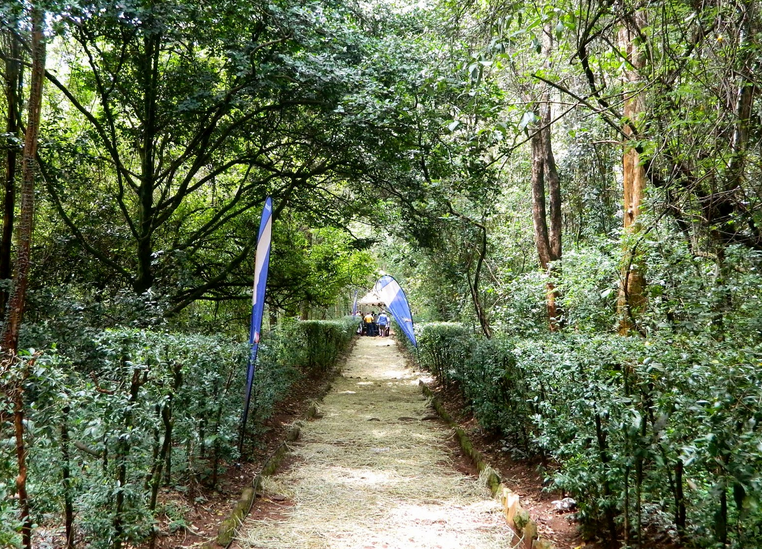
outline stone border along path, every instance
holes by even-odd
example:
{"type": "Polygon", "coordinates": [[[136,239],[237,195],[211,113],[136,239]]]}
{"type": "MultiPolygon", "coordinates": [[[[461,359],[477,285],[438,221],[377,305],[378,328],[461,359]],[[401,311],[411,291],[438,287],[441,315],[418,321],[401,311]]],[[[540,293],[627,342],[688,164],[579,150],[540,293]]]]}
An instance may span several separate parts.
{"type": "Polygon", "coordinates": [[[393,339],[362,337],[357,343],[344,368],[321,407],[321,417],[302,428],[300,441],[292,443],[294,462],[289,469],[263,481],[263,502],[257,502],[242,527],[233,547],[240,549],[473,549],[512,548],[520,542],[506,522],[499,502],[490,497],[489,489],[476,478],[457,472],[451,462],[446,442],[451,433],[432,413],[418,385],[419,373],[405,368],[405,361],[393,339]]]}

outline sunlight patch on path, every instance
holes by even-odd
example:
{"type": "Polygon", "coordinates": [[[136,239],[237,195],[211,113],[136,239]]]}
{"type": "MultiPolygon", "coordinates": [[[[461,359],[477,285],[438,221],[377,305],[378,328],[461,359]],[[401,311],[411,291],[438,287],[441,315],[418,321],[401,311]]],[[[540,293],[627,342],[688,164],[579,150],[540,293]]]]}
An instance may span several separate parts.
{"type": "Polygon", "coordinates": [[[297,463],[289,470],[267,479],[265,493],[285,497],[290,504],[281,516],[258,520],[256,511],[247,520],[235,547],[242,549],[363,549],[367,548],[418,549],[480,549],[513,547],[512,534],[501,514],[500,506],[474,478],[459,473],[453,468],[445,446],[449,431],[438,422],[425,420],[431,413],[418,387],[418,373],[406,368],[404,359],[391,339],[363,337],[359,340],[340,377],[320,408],[324,417],[305,425],[300,441],[292,445],[297,463]]]}

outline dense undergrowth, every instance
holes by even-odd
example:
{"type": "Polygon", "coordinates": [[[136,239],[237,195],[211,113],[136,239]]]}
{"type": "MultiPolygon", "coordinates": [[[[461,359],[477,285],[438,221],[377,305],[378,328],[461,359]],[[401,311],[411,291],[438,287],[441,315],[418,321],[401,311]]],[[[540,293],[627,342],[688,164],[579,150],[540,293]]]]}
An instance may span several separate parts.
{"type": "MultiPolygon", "coordinates": [[[[157,533],[156,518],[173,510],[163,509],[158,490],[167,485],[193,498],[200,497],[199,487],[216,487],[224,468],[241,459],[237,447],[244,392],[248,347],[225,336],[194,335],[125,328],[91,332],[60,347],[38,352],[32,350],[20,358],[21,363],[0,372],[0,383],[10,388],[0,410],[5,417],[13,417],[14,391],[21,391],[25,415],[29,489],[34,524],[62,527],[76,535],[81,546],[117,548],[149,539],[157,533]]],[[[356,326],[352,320],[283,323],[264,338],[260,346],[249,430],[252,436],[272,413],[274,406],[301,377],[325,375],[348,345],[356,326]]],[[[0,526],[0,547],[13,547],[20,543],[16,501],[9,497],[14,491],[16,445],[12,433],[3,433],[0,458],[0,526]]],[[[43,341],[42,332],[31,331],[27,339],[43,341]]]]}
{"type": "Polygon", "coordinates": [[[762,493],[762,433],[758,427],[762,419],[762,348],[747,341],[715,341],[709,338],[683,337],[640,338],[613,335],[547,334],[529,338],[501,336],[488,340],[457,324],[435,323],[419,326],[419,361],[443,383],[459,386],[483,428],[500,434],[517,456],[544,456],[554,487],[576,498],[582,525],[608,538],[611,543],[639,546],[642,541],[663,533],[694,547],[759,547],[762,542],[762,510],[758,509],[762,493]]]}

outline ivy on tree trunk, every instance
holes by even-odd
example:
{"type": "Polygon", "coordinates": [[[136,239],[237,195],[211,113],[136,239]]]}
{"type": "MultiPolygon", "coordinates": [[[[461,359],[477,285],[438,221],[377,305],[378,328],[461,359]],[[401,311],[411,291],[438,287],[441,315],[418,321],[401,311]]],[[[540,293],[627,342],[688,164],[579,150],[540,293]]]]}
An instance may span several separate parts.
{"type": "MultiPolygon", "coordinates": [[[[16,273],[6,312],[4,325],[0,340],[2,344],[2,360],[15,362],[18,349],[19,330],[24,310],[30,265],[31,242],[33,225],[36,155],[41,113],[42,89],[45,61],[45,43],[43,33],[44,14],[36,5],[32,10],[32,65],[31,88],[28,106],[28,119],[23,156],[23,178],[21,190],[21,213],[17,231],[17,250],[16,273]]],[[[27,373],[22,373],[14,390],[14,425],[18,473],[16,484],[22,527],[22,542],[25,548],[32,549],[31,539],[32,521],[30,514],[27,487],[27,477],[26,448],[24,436],[24,409],[23,384],[27,373]]]]}

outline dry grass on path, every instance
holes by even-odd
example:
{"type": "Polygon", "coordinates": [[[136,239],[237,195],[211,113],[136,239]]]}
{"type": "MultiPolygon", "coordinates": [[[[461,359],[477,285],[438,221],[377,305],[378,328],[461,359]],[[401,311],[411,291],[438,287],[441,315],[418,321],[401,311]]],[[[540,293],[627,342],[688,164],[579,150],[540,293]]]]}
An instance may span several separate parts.
{"type": "Polygon", "coordinates": [[[467,549],[510,548],[516,543],[501,514],[498,503],[490,498],[488,490],[474,478],[457,472],[451,464],[445,442],[450,432],[433,418],[419,389],[417,373],[405,368],[404,360],[391,339],[363,337],[358,342],[340,378],[321,406],[323,417],[306,425],[300,441],[294,444],[294,463],[290,469],[267,480],[263,501],[270,501],[269,507],[258,500],[236,544],[239,549],[336,549],[353,548],[467,549]]]}

